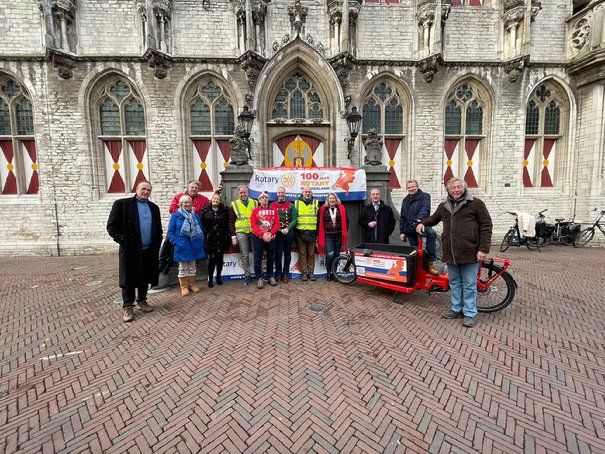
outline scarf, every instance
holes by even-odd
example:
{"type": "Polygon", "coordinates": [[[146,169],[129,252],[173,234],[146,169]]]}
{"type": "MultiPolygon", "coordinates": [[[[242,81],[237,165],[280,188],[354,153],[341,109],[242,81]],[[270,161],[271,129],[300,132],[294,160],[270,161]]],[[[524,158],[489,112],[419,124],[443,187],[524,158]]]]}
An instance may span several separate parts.
{"type": "MultiPolygon", "coordinates": [[[[325,232],[323,220],[323,216],[326,209],[329,207],[325,204],[320,207],[319,214],[319,220],[318,251],[319,256],[325,256],[325,249],[326,245],[325,236],[325,232]]],[[[341,223],[342,247],[348,247],[348,240],[346,220],[346,212],[343,204],[339,204],[336,206],[340,214],[341,219],[341,223]]]]}
{"type": "Polygon", "coordinates": [[[191,212],[186,211],[182,206],[177,212],[183,217],[184,221],[181,229],[180,234],[193,240],[201,239],[203,236],[203,234],[196,215],[192,208],[191,212]]]}

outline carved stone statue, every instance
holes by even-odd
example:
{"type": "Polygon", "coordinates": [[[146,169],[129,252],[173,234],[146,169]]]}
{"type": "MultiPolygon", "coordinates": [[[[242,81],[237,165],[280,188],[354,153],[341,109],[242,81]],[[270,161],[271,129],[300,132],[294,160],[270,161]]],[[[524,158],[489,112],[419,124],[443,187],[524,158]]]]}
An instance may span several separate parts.
{"type": "Polygon", "coordinates": [[[250,146],[250,140],[244,130],[241,126],[237,126],[234,132],[234,136],[229,141],[231,148],[231,156],[230,163],[234,165],[247,165],[249,160],[251,159],[250,146]]]}
{"type": "Polygon", "coordinates": [[[365,148],[366,150],[365,165],[382,165],[382,147],[383,143],[381,139],[379,138],[375,129],[370,129],[367,135],[366,144],[365,148]]]}

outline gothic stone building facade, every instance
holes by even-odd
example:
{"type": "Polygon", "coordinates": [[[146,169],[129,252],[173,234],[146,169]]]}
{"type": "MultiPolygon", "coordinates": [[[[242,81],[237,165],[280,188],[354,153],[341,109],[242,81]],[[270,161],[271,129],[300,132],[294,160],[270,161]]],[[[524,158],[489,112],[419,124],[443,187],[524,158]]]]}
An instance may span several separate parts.
{"type": "Polygon", "coordinates": [[[146,178],[154,184],[153,197],[167,218],[168,201],[190,178],[200,178],[206,193],[216,186],[230,161],[231,140],[244,105],[255,113],[251,164],[258,167],[290,165],[356,167],[364,164],[366,136],[373,128],[382,142],[382,162],[390,172],[391,197],[397,208],[405,194],[405,180],[416,177],[437,202],[445,193],[442,183],[454,174],[464,178],[473,192],[486,201],[494,217],[497,239],[511,222],[506,210],[532,211],[549,208],[548,214],[589,222],[594,206],[604,207],[605,0],[143,0],[8,0],[0,3],[0,205],[2,212],[0,254],[90,253],[113,249],[104,227],[113,200],[131,193],[136,182],[146,178]],[[359,137],[349,154],[346,114],[355,106],[363,116],[359,137]]]}

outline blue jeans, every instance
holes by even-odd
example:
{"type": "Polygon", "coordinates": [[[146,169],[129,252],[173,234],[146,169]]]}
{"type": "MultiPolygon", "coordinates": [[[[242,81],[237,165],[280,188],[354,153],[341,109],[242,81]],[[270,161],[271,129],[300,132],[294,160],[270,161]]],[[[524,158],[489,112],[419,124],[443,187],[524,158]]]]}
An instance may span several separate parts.
{"type": "Polygon", "coordinates": [[[464,316],[475,317],[477,313],[477,275],[479,263],[473,263],[469,264],[448,264],[449,280],[451,292],[451,310],[458,313],[462,312],[464,316]]]}
{"type": "Polygon", "coordinates": [[[262,239],[252,234],[252,241],[254,252],[254,270],[257,279],[261,279],[268,280],[273,277],[275,248],[275,241],[266,242],[262,239]],[[266,251],[266,272],[263,276],[262,269],[262,265],[263,251],[266,251]]]}
{"type": "Polygon", "coordinates": [[[277,278],[283,275],[284,276],[289,277],[290,266],[291,262],[291,251],[294,238],[294,234],[293,232],[286,235],[278,234],[276,238],[275,259],[275,277],[277,278]],[[283,257],[283,263],[282,260],[282,255],[283,257]]]}
{"type": "Polygon", "coordinates": [[[330,276],[332,275],[332,265],[334,260],[339,254],[341,249],[342,239],[341,237],[330,237],[326,236],[326,265],[327,275],[330,276]]]}
{"type": "MultiPolygon", "coordinates": [[[[433,228],[429,227],[425,227],[423,235],[426,239],[426,246],[427,260],[430,262],[435,262],[437,258],[436,255],[436,240],[437,234],[433,228]]],[[[416,233],[405,234],[410,245],[414,247],[418,247],[418,238],[416,233]]]]}

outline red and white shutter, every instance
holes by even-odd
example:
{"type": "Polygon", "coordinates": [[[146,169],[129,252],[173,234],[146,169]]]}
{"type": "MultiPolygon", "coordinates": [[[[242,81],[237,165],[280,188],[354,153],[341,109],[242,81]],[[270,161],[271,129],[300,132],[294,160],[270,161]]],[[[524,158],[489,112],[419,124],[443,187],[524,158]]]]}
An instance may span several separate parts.
{"type": "Polygon", "coordinates": [[[444,183],[446,183],[452,178],[458,175],[459,155],[459,147],[460,139],[446,139],[444,145],[444,152],[445,156],[444,163],[443,175],[444,183]]]}
{"type": "Polygon", "coordinates": [[[401,169],[402,151],[402,146],[403,140],[399,138],[397,139],[384,139],[383,159],[388,158],[387,164],[390,172],[389,185],[390,188],[398,189],[401,188],[399,169],[401,169]]]}
{"type": "Polygon", "coordinates": [[[126,192],[124,176],[124,158],[122,152],[122,140],[103,140],[103,144],[105,160],[107,191],[110,193],[122,193],[126,192]]]}
{"type": "Polygon", "coordinates": [[[129,161],[130,168],[131,192],[135,192],[137,185],[142,181],[149,181],[148,164],[148,156],[146,152],[146,141],[142,140],[138,140],[134,141],[128,141],[129,161]]]}
{"type": "Polygon", "coordinates": [[[21,142],[24,167],[25,181],[26,194],[37,194],[39,191],[39,178],[37,158],[36,148],[34,140],[27,140],[21,142]]]}
{"type": "Polygon", "coordinates": [[[211,139],[202,139],[198,140],[193,140],[193,148],[192,152],[194,175],[201,183],[200,192],[212,192],[213,188],[209,173],[213,170],[213,164],[209,158],[211,145],[212,144],[211,139]]]}
{"type": "Polygon", "coordinates": [[[2,195],[17,194],[17,184],[15,172],[14,158],[14,154],[12,140],[0,140],[0,182],[2,186],[2,195]]]}
{"type": "Polygon", "coordinates": [[[464,176],[464,180],[469,188],[477,188],[478,186],[477,177],[479,169],[480,159],[480,139],[465,139],[466,167],[464,176]]]}
{"type": "Polygon", "coordinates": [[[553,187],[552,174],[552,169],[554,169],[554,165],[556,157],[556,139],[544,139],[544,143],[542,155],[543,159],[542,161],[541,180],[541,187],[553,187]]]}
{"type": "Polygon", "coordinates": [[[523,187],[533,187],[533,178],[535,170],[535,149],[537,141],[536,139],[526,139],[525,142],[524,153],[523,168],[523,172],[522,176],[523,180],[523,187]]]}

